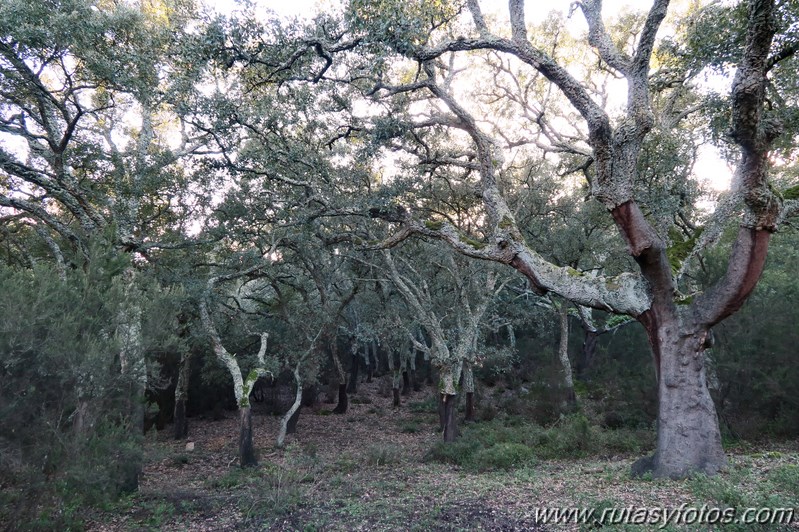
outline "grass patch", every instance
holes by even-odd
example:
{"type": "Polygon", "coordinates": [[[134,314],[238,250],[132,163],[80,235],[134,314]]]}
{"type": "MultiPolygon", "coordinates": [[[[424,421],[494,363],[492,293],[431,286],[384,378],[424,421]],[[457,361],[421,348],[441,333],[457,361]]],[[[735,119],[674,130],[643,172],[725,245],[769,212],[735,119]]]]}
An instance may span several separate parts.
{"type": "Polygon", "coordinates": [[[564,459],[641,453],[652,445],[654,436],[650,431],[638,431],[626,429],[608,430],[590,424],[585,416],[577,414],[563,418],[552,427],[546,428],[514,418],[477,424],[465,427],[461,437],[453,443],[437,442],[426,457],[430,460],[458,465],[473,471],[507,470],[528,465],[537,459],[564,459]]]}
{"type": "Polygon", "coordinates": [[[408,403],[408,408],[410,412],[415,413],[438,413],[438,403],[437,398],[434,396],[429,398],[422,401],[413,401],[408,403]]]}
{"type": "Polygon", "coordinates": [[[366,451],[366,460],[368,465],[373,466],[383,466],[397,463],[400,459],[400,453],[397,447],[389,445],[372,445],[366,451]]]}
{"type": "Polygon", "coordinates": [[[420,427],[418,422],[414,421],[408,421],[401,424],[399,428],[401,433],[405,433],[410,434],[416,433],[420,431],[420,427]]]}
{"type": "Polygon", "coordinates": [[[736,482],[732,479],[721,476],[709,477],[702,475],[696,475],[690,481],[691,491],[698,497],[723,505],[728,508],[743,507],[747,501],[748,497],[738,486],[739,482],[736,482]]]}
{"type": "Polygon", "coordinates": [[[474,466],[478,471],[499,470],[507,470],[514,469],[521,466],[531,466],[535,458],[533,449],[527,445],[516,443],[499,443],[487,448],[481,449],[475,453],[473,458],[474,466]]]}
{"type": "Polygon", "coordinates": [[[795,464],[787,464],[776,468],[769,472],[769,479],[779,491],[785,492],[795,498],[799,499],[799,467],[795,464]]]}
{"type": "Polygon", "coordinates": [[[373,400],[369,397],[365,396],[358,396],[350,399],[351,404],[372,404],[373,400]]]}

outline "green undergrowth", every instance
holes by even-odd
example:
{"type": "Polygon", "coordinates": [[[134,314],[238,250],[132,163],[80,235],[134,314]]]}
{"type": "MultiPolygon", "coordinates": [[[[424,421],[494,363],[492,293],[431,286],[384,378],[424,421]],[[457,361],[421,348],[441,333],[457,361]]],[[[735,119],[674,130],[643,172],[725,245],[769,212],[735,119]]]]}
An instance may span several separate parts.
{"type": "Polygon", "coordinates": [[[428,460],[457,465],[471,471],[507,470],[530,465],[540,460],[585,458],[590,456],[603,457],[632,454],[641,454],[650,449],[654,442],[654,432],[647,430],[619,429],[615,430],[606,429],[591,424],[583,414],[573,414],[562,418],[550,428],[512,418],[479,423],[464,427],[459,438],[451,443],[439,442],[434,445],[427,455],[428,460]]]}
{"type": "Polygon", "coordinates": [[[713,477],[698,475],[688,481],[690,489],[694,496],[712,506],[724,509],[735,508],[735,515],[743,515],[749,509],[760,509],[759,518],[767,519],[771,517],[777,520],[769,523],[730,523],[725,526],[725,530],[737,531],[772,530],[784,530],[793,529],[792,525],[780,521],[778,515],[785,513],[793,514],[793,526],[797,518],[796,509],[799,505],[799,467],[795,464],[776,463],[765,475],[758,475],[749,467],[741,464],[730,471],[713,477]]]}
{"type": "Polygon", "coordinates": [[[305,501],[308,493],[326,474],[318,460],[312,456],[298,453],[292,454],[285,464],[266,462],[254,468],[233,467],[223,475],[207,481],[209,487],[222,492],[227,492],[230,498],[235,501],[235,505],[243,512],[248,520],[261,520],[265,518],[275,518],[293,511],[305,501]]]}

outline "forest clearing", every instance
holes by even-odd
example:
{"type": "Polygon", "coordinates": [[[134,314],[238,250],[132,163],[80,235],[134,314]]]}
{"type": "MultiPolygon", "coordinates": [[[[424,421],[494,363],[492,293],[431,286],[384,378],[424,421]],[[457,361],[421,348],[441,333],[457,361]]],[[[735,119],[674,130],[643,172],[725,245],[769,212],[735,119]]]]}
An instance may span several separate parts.
{"type": "MultiPolygon", "coordinates": [[[[169,430],[148,436],[144,469],[139,491],[105,511],[92,514],[86,530],[142,530],[421,531],[485,530],[490,531],[587,530],[596,528],[603,509],[660,508],[665,510],[713,508],[796,508],[799,504],[799,448],[796,443],[742,444],[729,449],[730,471],[717,478],[699,477],[678,482],[630,478],[629,465],[654,439],[654,432],[603,429],[595,425],[578,426],[566,419],[550,431],[552,440],[520,457],[501,440],[523,440],[530,429],[520,420],[481,421],[464,427],[468,441],[484,438],[481,449],[495,451],[462,466],[448,462],[448,456],[434,453],[440,437],[432,389],[406,396],[402,408],[393,408],[391,397],[379,395],[377,385],[362,384],[346,415],[332,415],[328,404],[302,412],[297,432],[282,450],[272,445],[278,430],[278,417],[256,414],[254,424],[261,465],[244,471],[237,466],[236,419],[229,412],[225,420],[192,420],[193,451],[186,451],[186,442],[169,439],[169,430]],[[534,510],[551,508],[595,508],[596,517],[584,523],[540,523],[534,510]]],[[[623,526],[608,515],[602,530],[707,530],[719,528],[699,522],[688,525],[676,519],[647,526],[623,526]]],[[[724,530],[796,530],[797,520],[792,525],[726,526],[724,530]]],[[[486,389],[486,400],[493,402],[504,393],[486,389]]],[[[464,459],[470,450],[461,450],[464,459]]]]}

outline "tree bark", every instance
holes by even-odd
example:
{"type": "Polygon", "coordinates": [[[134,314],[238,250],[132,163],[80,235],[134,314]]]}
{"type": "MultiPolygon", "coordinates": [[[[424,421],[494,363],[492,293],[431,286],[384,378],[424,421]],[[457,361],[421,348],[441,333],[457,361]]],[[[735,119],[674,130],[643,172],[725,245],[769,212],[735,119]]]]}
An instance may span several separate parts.
{"type": "Polygon", "coordinates": [[[475,420],[474,392],[475,390],[474,378],[471,366],[471,363],[464,363],[463,376],[463,390],[465,394],[466,401],[465,406],[465,412],[464,421],[471,422],[475,420]]]}
{"type": "Polygon", "coordinates": [[[402,395],[406,396],[410,394],[411,388],[409,372],[407,369],[402,371],[402,380],[403,384],[402,389],[402,395]]]}
{"type": "Polygon", "coordinates": [[[576,375],[581,379],[585,378],[588,371],[592,368],[596,353],[599,335],[596,331],[585,329],[583,343],[581,348],[580,357],[575,365],[576,375]]]}
{"type": "Polygon", "coordinates": [[[347,384],[339,384],[338,401],[337,405],[333,411],[334,414],[346,414],[348,408],[347,384]]]}
{"type": "Polygon", "coordinates": [[[657,434],[657,449],[654,456],[640,460],[633,465],[633,474],[638,475],[650,471],[657,477],[683,478],[695,472],[713,475],[726,468],[727,461],[722,446],[717,413],[707,386],[704,351],[708,332],[699,330],[693,334],[680,334],[677,323],[666,323],[647,327],[650,340],[654,346],[656,366],[658,371],[658,387],[659,397],[657,434]]]}
{"type": "Polygon", "coordinates": [[[239,406],[240,431],[239,436],[239,446],[240,464],[242,468],[247,467],[254,467],[258,465],[253,443],[252,414],[250,406],[239,406]]]}
{"type": "Polygon", "coordinates": [[[360,357],[357,352],[352,354],[351,360],[350,377],[347,391],[350,393],[357,393],[357,384],[359,369],[360,361],[360,357]]]}
{"type": "Polygon", "coordinates": [[[475,421],[474,392],[466,392],[465,416],[464,421],[471,422],[475,421]]]}
{"type": "Polygon", "coordinates": [[[301,411],[301,407],[300,406],[288,420],[287,425],[286,434],[296,434],[297,426],[301,411]]]}
{"type": "Polygon", "coordinates": [[[564,387],[566,392],[566,396],[565,400],[568,406],[574,404],[576,400],[572,370],[568,354],[569,319],[568,312],[568,303],[563,301],[560,306],[559,312],[560,332],[560,336],[558,350],[558,356],[562,367],[564,378],[564,387]]]}
{"type": "Polygon", "coordinates": [[[276,446],[280,448],[284,445],[285,435],[295,433],[303,396],[303,389],[301,376],[299,372],[300,368],[299,363],[293,373],[296,386],[295,399],[292,405],[284,415],[281,420],[281,424],[276,443],[276,446]]]}
{"type": "Polygon", "coordinates": [[[411,384],[413,391],[417,392],[421,390],[420,384],[418,378],[417,372],[416,361],[418,353],[414,348],[411,353],[409,361],[410,363],[410,376],[411,384]]]}
{"type": "Polygon", "coordinates": [[[186,416],[186,406],[188,395],[188,391],[191,363],[191,352],[184,352],[181,358],[179,372],[175,392],[174,421],[174,438],[178,440],[187,438],[188,434],[188,424],[186,416]]]}
{"type": "Polygon", "coordinates": [[[457,395],[444,394],[440,394],[441,399],[440,402],[440,420],[443,432],[443,440],[446,442],[452,442],[456,440],[458,433],[457,427],[456,404],[457,395]]]}
{"type": "Polygon", "coordinates": [[[333,334],[330,342],[331,356],[339,379],[338,394],[338,403],[333,412],[335,414],[345,414],[348,408],[347,385],[346,373],[338,353],[337,339],[333,334]]]}

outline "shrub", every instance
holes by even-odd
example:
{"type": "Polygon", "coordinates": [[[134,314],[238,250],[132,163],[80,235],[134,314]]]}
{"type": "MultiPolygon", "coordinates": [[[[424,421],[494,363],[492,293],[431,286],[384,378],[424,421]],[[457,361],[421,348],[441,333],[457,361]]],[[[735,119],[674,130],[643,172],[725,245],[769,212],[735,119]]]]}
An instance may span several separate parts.
{"type": "Polygon", "coordinates": [[[488,448],[481,449],[476,452],[472,458],[472,467],[478,471],[497,470],[508,470],[523,466],[528,466],[532,464],[534,460],[534,453],[532,448],[526,445],[518,443],[510,443],[506,442],[496,444],[488,448]]]}
{"type": "Polygon", "coordinates": [[[367,464],[374,466],[380,466],[392,464],[399,462],[400,454],[397,448],[393,446],[381,445],[375,445],[369,447],[366,452],[366,456],[367,464]]]}
{"type": "Polygon", "coordinates": [[[440,462],[455,464],[470,470],[510,469],[528,464],[535,458],[544,459],[557,459],[581,457],[593,455],[604,456],[625,453],[639,453],[643,450],[651,448],[654,443],[654,432],[644,430],[634,431],[629,429],[607,430],[590,424],[587,418],[581,414],[562,417],[558,423],[547,428],[515,418],[475,424],[464,428],[462,436],[453,443],[437,442],[427,455],[427,459],[440,462]]]}

